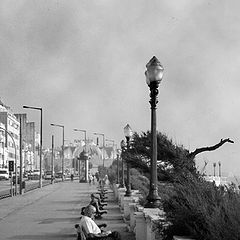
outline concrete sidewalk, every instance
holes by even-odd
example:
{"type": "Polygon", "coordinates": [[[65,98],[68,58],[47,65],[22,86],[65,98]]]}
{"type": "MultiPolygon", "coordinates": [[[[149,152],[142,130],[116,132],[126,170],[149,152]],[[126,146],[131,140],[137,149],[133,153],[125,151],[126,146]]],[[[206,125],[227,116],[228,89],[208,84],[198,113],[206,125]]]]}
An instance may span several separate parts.
{"type": "MultiPolygon", "coordinates": [[[[51,240],[55,239],[62,240],[75,240],[76,236],[74,224],[79,222],[80,212],[81,207],[86,206],[90,201],[90,194],[97,191],[95,185],[90,186],[89,184],[84,183],[80,183],[76,182],[65,182],[49,185],[41,189],[37,189],[20,196],[0,200],[0,240],[12,239],[23,240],[31,240],[38,239],[51,240]]],[[[107,215],[103,215],[103,219],[96,221],[100,223],[104,222],[108,225],[106,230],[116,230],[120,232],[124,240],[133,240],[135,239],[133,234],[126,231],[126,227],[123,221],[122,215],[117,204],[114,200],[114,196],[111,190],[108,196],[108,204],[105,208],[109,211],[107,215]]]]}

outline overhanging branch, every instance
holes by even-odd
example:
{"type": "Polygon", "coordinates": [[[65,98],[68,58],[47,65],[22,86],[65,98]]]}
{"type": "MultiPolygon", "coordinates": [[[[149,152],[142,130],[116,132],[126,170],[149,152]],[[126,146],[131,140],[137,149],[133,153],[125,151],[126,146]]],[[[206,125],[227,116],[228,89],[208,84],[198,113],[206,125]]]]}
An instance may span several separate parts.
{"type": "Polygon", "coordinates": [[[234,143],[234,141],[228,138],[226,139],[221,139],[219,143],[213,146],[198,148],[194,151],[188,154],[188,157],[193,158],[198,154],[206,151],[213,151],[217,149],[223,145],[224,144],[228,142],[229,143],[234,143]]]}

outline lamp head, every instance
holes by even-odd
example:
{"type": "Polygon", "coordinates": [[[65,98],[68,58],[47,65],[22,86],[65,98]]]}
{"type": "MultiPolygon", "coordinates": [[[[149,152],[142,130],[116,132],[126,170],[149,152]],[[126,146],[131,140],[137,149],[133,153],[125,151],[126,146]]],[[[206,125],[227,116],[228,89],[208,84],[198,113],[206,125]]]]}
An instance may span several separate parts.
{"type": "Polygon", "coordinates": [[[133,134],[133,132],[129,124],[127,124],[124,128],[124,134],[126,138],[131,138],[133,134]]]}
{"type": "Polygon", "coordinates": [[[156,82],[160,83],[162,81],[163,73],[164,69],[159,60],[154,56],[153,56],[151,60],[148,62],[146,66],[147,70],[145,71],[146,81],[146,82],[149,86],[151,82],[156,82]]]}

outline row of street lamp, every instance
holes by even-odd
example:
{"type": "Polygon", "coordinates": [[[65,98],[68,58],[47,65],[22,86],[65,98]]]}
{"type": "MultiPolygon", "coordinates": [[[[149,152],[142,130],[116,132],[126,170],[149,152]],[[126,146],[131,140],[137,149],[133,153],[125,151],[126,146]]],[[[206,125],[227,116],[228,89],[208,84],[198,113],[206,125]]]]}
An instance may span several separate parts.
{"type": "MultiPolygon", "coordinates": [[[[158,87],[162,80],[163,76],[163,67],[158,59],[154,56],[146,65],[147,70],[145,71],[146,81],[147,85],[149,86],[150,92],[151,117],[151,163],[150,182],[150,186],[149,193],[147,197],[147,207],[160,207],[160,198],[158,194],[157,179],[157,139],[156,116],[156,108],[158,101],[157,97],[158,93],[158,87]]],[[[42,188],[42,137],[42,108],[36,107],[27,106],[23,106],[23,108],[31,109],[35,110],[39,110],[41,114],[40,125],[40,178],[39,187],[42,188]]],[[[126,151],[129,151],[130,144],[130,140],[132,136],[132,132],[131,128],[128,124],[124,129],[124,133],[126,138],[126,151]]],[[[127,175],[126,192],[125,196],[131,196],[130,169],[129,163],[127,163],[127,175]]],[[[63,142],[62,149],[63,147],[62,156],[62,174],[64,171],[64,126],[57,124],[51,124],[51,126],[60,127],[63,129],[63,142]]],[[[103,149],[105,148],[105,135],[102,133],[94,133],[94,135],[103,136],[103,149]]],[[[74,129],[74,131],[79,131],[84,132],[85,136],[85,144],[86,142],[86,130],[74,129]]],[[[124,178],[122,174],[120,187],[124,187],[124,178]]],[[[124,150],[125,146],[124,140],[123,142],[122,140],[121,145],[122,150],[124,150]]],[[[103,150],[103,166],[105,165],[105,156],[103,150]]],[[[122,162],[122,171],[123,169],[123,160],[122,162]]],[[[107,140],[112,141],[114,145],[114,140],[107,140]]],[[[119,171],[119,166],[117,166],[118,170],[119,171]]],[[[119,178],[119,172],[118,173],[118,180],[119,178]]],[[[62,175],[62,181],[63,179],[63,174],[62,175]]]]}
{"type": "MultiPolygon", "coordinates": [[[[39,110],[40,112],[40,150],[40,171],[39,188],[42,188],[42,138],[43,140],[42,134],[43,112],[42,108],[29,106],[24,105],[23,108],[28,109],[39,110]]],[[[51,123],[50,125],[55,127],[59,127],[62,128],[62,156],[61,154],[62,162],[62,181],[64,181],[64,144],[65,140],[64,133],[64,125],[56,124],[51,123]]],[[[73,130],[76,131],[84,132],[85,146],[85,153],[86,151],[86,130],[76,129],[73,130]]],[[[99,135],[103,136],[103,148],[105,148],[105,138],[104,134],[100,133],[94,133],[95,135],[99,135]]],[[[105,156],[103,150],[103,165],[104,167],[105,156]]],[[[114,141],[112,140],[107,140],[106,138],[106,141],[112,141],[114,144],[114,141]]],[[[52,140],[52,145],[53,143],[53,138],[52,140]]],[[[53,169],[52,170],[53,172],[53,169]]]]}

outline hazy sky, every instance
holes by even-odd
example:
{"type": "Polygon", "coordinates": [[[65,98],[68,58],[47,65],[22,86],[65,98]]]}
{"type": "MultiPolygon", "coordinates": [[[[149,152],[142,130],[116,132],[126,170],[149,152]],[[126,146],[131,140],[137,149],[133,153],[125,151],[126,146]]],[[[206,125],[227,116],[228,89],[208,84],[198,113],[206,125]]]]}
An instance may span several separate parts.
{"type": "Polygon", "coordinates": [[[118,144],[124,138],[123,128],[128,122],[133,130],[138,132],[150,129],[150,117],[149,92],[144,76],[145,66],[152,56],[156,55],[165,69],[164,76],[160,89],[157,117],[158,130],[165,133],[176,142],[183,145],[192,151],[197,147],[217,144],[223,138],[229,137],[234,140],[235,144],[226,144],[217,151],[199,155],[197,163],[201,164],[208,158],[208,171],[213,172],[212,162],[221,161],[224,172],[240,174],[239,122],[240,118],[240,99],[239,95],[240,85],[240,26],[240,1],[208,0],[177,0],[173,1],[165,0],[68,0],[64,1],[42,0],[15,1],[0,0],[0,96],[3,102],[11,107],[15,113],[27,112],[29,121],[39,122],[39,111],[23,110],[22,105],[29,105],[42,107],[44,111],[44,146],[50,145],[52,133],[57,137],[57,145],[61,145],[61,129],[50,127],[50,123],[65,124],[65,138],[72,141],[84,135],[74,132],[72,128],[87,129],[89,138],[96,139],[92,132],[104,133],[106,138],[115,140],[118,144]]]}

